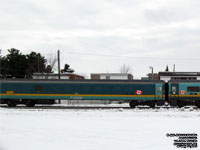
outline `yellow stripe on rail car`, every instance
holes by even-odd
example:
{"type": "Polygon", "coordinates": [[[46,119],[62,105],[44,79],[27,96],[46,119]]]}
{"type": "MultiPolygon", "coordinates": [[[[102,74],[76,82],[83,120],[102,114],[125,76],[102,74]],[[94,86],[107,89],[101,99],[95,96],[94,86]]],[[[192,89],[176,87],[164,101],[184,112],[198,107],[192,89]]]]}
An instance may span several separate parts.
{"type": "Polygon", "coordinates": [[[106,97],[162,97],[162,95],[113,95],[97,94],[29,94],[19,93],[21,94],[17,93],[19,94],[13,93],[14,94],[10,93],[4,93],[0,94],[0,95],[5,96],[88,96],[93,97],[91,96],[96,97],[101,97],[99,96],[106,97]]]}
{"type": "Polygon", "coordinates": [[[168,95],[171,97],[200,97],[200,95],[168,95]]]}

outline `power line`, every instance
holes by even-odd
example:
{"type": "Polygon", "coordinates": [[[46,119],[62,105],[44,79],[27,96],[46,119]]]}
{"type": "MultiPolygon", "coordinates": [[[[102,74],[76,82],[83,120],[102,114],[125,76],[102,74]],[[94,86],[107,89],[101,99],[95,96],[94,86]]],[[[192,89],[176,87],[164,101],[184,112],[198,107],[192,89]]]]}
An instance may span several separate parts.
{"type": "Polygon", "coordinates": [[[81,55],[96,56],[112,57],[123,57],[127,58],[142,59],[147,59],[162,60],[172,60],[187,61],[200,61],[200,59],[196,59],[182,58],[174,58],[170,57],[172,58],[167,57],[169,58],[165,57],[164,58],[162,57],[137,57],[131,56],[117,55],[100,54],[85,53],[75,52],[67,52],[68,54],[81,55]]]}

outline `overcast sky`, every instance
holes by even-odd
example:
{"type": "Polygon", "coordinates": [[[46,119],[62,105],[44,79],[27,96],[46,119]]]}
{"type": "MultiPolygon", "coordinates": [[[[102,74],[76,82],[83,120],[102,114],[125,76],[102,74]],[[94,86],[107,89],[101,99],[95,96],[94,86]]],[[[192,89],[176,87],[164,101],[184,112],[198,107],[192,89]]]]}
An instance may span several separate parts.
{"type": "Polygon", "coordinates": [[[124,64],[129,65],[132,70],[132,74],[137,78],[144,76],[150,72],[149,66],[153,66],[155,72],[164,71],[167,65],[169,65],[169,70],[173,70],[173,64],[176,64],[176,71],[200,71],[200,0],[72,0],[6,0],[0,0],[0,49],[2,49],[2,54],[6,54],[7,49],[14,48],[18,49],[25,54],[34,51],[39,52],[47,57],[53,54],[55,55],[59,48],[61,52],[61,61],[62,65],[67,63],[79,73],[88,75],[91,73],[113,73],[120,72],[120,67],[124,64]]]}

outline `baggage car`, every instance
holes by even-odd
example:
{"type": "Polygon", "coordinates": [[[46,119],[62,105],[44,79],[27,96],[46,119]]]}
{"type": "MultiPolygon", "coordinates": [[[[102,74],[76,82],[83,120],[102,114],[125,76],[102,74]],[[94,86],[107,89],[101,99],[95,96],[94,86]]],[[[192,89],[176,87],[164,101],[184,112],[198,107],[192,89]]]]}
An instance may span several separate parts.
{"type": "Polygon", "coordinates": [[[4,80],[1,80],[0,87],[0,98],[5,101],[6,101],[7,105],[13,107],[20,103],[28,106],[29,107],[33,107],[37,101],[42,99],[45,100],[53,99],[72,100],[111,100],[127,102],[130,104],[130,107],[134,107],[138,105],[147,105],[153,108],[156,104],[159,105],[163,105],[165,101],[165,82],[160,80],[154,81],[148,80],[150,81],[140,80],[31,80],[8,79],[4,80]]]}

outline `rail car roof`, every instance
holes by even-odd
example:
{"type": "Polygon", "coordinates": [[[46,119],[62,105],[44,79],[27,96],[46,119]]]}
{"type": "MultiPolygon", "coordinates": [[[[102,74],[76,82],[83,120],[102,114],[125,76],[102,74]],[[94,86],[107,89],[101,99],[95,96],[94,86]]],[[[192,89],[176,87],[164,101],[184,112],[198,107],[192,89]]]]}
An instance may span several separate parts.
{"type": "Polygon", "coordinates": [[[46,83],[124,83],[128,84],[135,83],[145,84],[158,83],[165,83],[164,81],[160,80],[92,80],[88,79],[80,80],[73,80],[59,79],[61,80],[57,79],[1,79],[1,82],[18,83],[41,83],[39,82],[46,83]]]}
{"type": "Polygon", "coordinates": [[[177,83],[200,83],[200,80],[171,80],[168,82],[177,83]]]}

